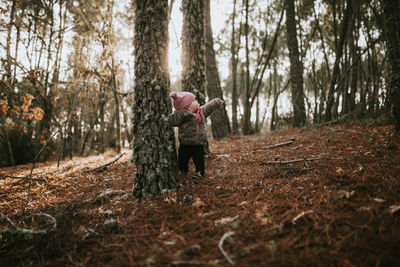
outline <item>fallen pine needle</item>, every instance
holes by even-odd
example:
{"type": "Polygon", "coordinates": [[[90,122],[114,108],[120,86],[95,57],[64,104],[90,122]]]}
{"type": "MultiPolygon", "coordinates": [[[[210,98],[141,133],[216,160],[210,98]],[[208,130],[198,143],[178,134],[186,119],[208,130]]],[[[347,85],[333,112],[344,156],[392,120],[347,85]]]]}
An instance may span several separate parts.
{"type": "Polygon", "coordinates": [[[307,211],[303,211],[294,218],[293,218],[291,222],[293,223],[291,224],[296,224],[296,221],[301,218],[307,214],[313,213],[313,210],[309,210],[307,211]]]}

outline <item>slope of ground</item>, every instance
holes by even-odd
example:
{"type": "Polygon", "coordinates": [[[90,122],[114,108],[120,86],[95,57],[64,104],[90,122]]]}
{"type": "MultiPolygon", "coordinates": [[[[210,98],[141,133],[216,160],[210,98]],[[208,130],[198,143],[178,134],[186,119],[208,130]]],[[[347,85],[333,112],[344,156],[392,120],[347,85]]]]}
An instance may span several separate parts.
{"type": "MultiPolygon", "coordinates": [[[[20,228],[43,229],[49,221],[47,216],[32,216],[38,213],[53,215],[57,222],[56,228],[43,234],[16,238],[6,234],[0,235],[0,266],[37,265],[154,266],[196,265],[217,266],[400,266],[400,139],[395,135],[393,126],[371,127],[343,125],[313,129],[292,129],[263,136],[231,137],[210,143],[211,152],[206,158],[206,180],[194,180],[189,176],[177,176],[178,190],[138,202],[130,196],[135,170],[128,162],[130,152],[104,170],[95,168],[116,159],[118,155],[112,154],[64,162],[57,168],[56,163],[40,164],[34,171],[34,177],[43,178],[32,181],[29,202],[24,211],[30,181],[24,179],[8,178],[0,180],[0,212],[6,215],[20,228]]],[[[0,176],[28,176],[31,166],[0,169],[0,176]]],[[[0,229],[10,229],[10,224],[3,218],[0,229]]]]}

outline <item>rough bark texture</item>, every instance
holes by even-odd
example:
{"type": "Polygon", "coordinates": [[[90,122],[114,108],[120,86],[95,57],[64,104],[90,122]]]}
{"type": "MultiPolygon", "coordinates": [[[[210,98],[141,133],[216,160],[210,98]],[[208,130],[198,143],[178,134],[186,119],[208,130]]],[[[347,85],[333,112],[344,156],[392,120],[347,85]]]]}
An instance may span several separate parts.
{"type": "Polygon", "coordinates": [[[182,90],[184,91],[193,92],[201,106],[205,104],[205,94],[207,85],[206,76],[205,51],[205,0],[183,0],[182,3],[183,18],[182,37],[182,61],[183,65],[182,76],[182,90]]]}
{"type": "Polygon", "coordinates": [[[392,112],[395,119],[395,124],[397,133],[400,133],[400,2],[393,0],[383,0],[383,6],[385,18],[386,33],[387,49],[390,68],[389,89],[390,95],[390,99],[392,106],[392,112]]]}
{"type": "Polygon", "coordinates": [[[133,113],[134,155],[133,160],[137,169],[133,191],[133,195],[138,198],[155,195],[167,189],[172,189],[175,185],[173,173],[174,167],[174,154],[173,131],[167,124],[167,116],[172,110],[169,98],[169,78],[167,57],[168,47],[168,0],[138,0],[136,2],[134,47],[135,51],[135,89],[133,113]]]}
{"type": "MultiPolygon", "coordinates": [[[[206,0],[206,34],[205,38],[206,46],[206,66],[207,88],[207,93],[210,100],[216,98],[223,99],[223,93],[221,88],[220,81],[215,55],[215,51],[213,45],[213,40],[211,24],[210,7],[210,0],[206,0]]],[[[231,132],[229,120],[226,110],[225,105],[224,106],[216,110],[211,117],[211,124],[212,134],[214,138],[219,139],[228,136],[231,132]]]]}
{"type": "Polygon", "coordinates": [[[296,27],[295,11],[294,4],[294,0],[285,0],[286,21],[287,39],[288,48],[289,52],[290,64],[290,73],[291,83],[292,99],[294,114],[293,126],[296,127],[305,125],[306,120],[306,116],[304,100],[303,83],[303,66],[299,59],[299,54],[297,38],[296,27]]]}

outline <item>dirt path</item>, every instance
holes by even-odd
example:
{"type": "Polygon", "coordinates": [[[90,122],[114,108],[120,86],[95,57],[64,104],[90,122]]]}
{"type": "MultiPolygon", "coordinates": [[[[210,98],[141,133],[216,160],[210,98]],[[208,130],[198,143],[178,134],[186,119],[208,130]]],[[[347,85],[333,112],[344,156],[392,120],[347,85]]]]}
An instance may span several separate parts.
{"type": "MultiPolygon", "coordinates": [[[[66,162],[58,169],[51,163],[42,164],[37,170],[37,176],[44,177],[47,181],[33,181],[31,200],[24,215],[20,213],[26,199],[27,181],[14,179],[0,180],[0,210],[21,228],[39,229],[46,223],[45,219],[25,215],[41,212],[54,216],[58,227],[47,234],[27,240],[13,243],[8,236],[0,236],[0,265],[11,266],[31,264],[35,265],[168,266],[180,265],[229,266],[233,264],[243,266],[400,266],[400,139],[394,135],[393,127],[336,126],[323,128],[283,131],[266,136],[246,137],[233,137],[211,142],[211,152],[206,161],[206,179],[201,181],[194,180],[189,176],[177,176],[178,190],[138,202],[130,196],[135,169],[128,164],[128,154],[101,172],[87,171],[115,159],[118,155],[113,154],[66,162]],[[294,139],[292,143],[274,147],[270,146],[287,142],[294,139]]],[[[14,168],[0,169],[0,175],[22,176],[30,166],[14,168]]],[[[0,229],[10,227],[3,222],[0,229]]]]}

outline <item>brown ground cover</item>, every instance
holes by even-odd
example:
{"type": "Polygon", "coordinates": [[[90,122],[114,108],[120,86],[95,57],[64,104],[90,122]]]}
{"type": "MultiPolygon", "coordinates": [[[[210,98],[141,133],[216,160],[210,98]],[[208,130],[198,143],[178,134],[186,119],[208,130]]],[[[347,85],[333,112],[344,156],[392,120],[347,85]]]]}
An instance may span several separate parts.
{"type": "MultiPolygon", "coordinates": [[[[262,136],[232,137],[210,143],[211,152],[206,158],[206,180],[193,180],[190,175],[177,177],[178,190],[138,202],[130,196],[135,170],[128,162],[130,152],[104,170],[91,170],[114,159],[119,155],[111,154],[62,162],[58,169],[56,163],[49,162],[38,165],[33,176],[44,178],[32,181],[30,201],[23,212],[30,182],[24,179],[8,178],[0,180],[0,212],[8,216],[18,227],[28,229],[44,229],[49,217],[28,215],[43,213],[53,216],[57,222],[57,228],[41,235],[17,237],[6,234],[0,235],[0,266],[28,265],[157,266],[231,266],[400,266],[400,138],[395,135],[393,126],[367,127],[353,124],[319,128],[291,129],[262,136]],[[270,146],[287,142],[293,139],[292,143],[275,147],[270,146]]],[[[0,169],[0,176],[28,176],[30,165],[0,169]]],[[[10,225],[3,219],[0,229],[9,229],[10,225]]]]}

